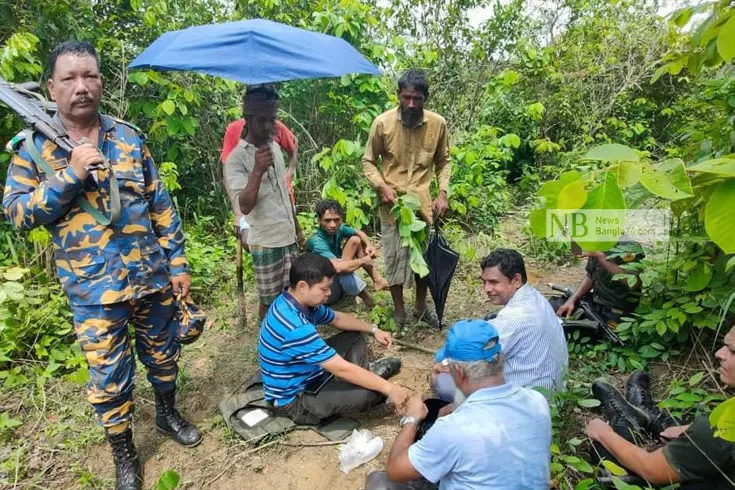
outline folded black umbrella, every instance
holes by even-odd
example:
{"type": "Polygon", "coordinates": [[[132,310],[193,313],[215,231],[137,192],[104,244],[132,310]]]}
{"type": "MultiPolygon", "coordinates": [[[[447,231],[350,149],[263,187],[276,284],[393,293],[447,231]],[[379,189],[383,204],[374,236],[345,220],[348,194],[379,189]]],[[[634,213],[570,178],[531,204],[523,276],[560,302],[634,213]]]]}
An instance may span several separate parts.
{"type": "Polygon", "coordinates": [[[434,232],[431,237],[425,256],[426,261],[429,269],[428,282],[428,286],[435,305],[436,312],[440,325],[443,325],[443,318],[444,310],[452,279],[459,261],[459,254],[453,250],[441,231],[439,219],[434,221],[434,232]]]}

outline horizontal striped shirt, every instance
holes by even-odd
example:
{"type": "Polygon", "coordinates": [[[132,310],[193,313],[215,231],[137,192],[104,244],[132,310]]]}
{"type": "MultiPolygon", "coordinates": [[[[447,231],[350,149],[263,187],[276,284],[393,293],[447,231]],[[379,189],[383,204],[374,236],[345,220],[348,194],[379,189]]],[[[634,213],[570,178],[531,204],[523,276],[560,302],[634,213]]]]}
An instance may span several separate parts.
{"type": "Polygon", "coordinates": [[[262,378],[265,400],[274,402],[276,406],[285,406],[291,402],[311,383],[326,374],[320,365],[337,355],[336,351],[326,344],[316,329],[316,325],[331,323],[335,317],[334,312],[325,305],[315,308],[305,308],[285,290],[273,303],[261,324],[258,348],[258,355],[262,378]]]}
{"type": "Polygon", "coordinates": [[[564,377],[568,361],[568,353],[565,336],[560,320],[546,298],[532,286],[524,284],[491,322],[498,332],[505,360],[505,380],[516,385],[530,388],[541,387],[552,392],[562,389],[564,385],[564,377]]]}

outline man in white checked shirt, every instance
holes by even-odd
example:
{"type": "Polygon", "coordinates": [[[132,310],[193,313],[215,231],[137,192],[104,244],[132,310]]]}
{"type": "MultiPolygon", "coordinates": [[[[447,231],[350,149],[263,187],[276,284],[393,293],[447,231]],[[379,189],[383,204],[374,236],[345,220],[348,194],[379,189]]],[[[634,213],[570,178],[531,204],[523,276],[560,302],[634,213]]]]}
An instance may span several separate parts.
{"type": "MultiPolygon", "coordinates": [[[[493,304],[504,306],[491,322],[499,334],[505,360],[505,377],[509,383],[528,388],[542,388],[547,396],[564,388],[564,377],[568,360],[567,346],[561,322],[546,298],[536,289],[527,283],[527,276],[522,256],[516,250],[500,248],[494,251],[482,260],[481,266],[484,291],[493,304]]],[[[459,396],[446,367],[439,363],[434,366],[434,390],[440,398],[453,401],[459,396]]]]}

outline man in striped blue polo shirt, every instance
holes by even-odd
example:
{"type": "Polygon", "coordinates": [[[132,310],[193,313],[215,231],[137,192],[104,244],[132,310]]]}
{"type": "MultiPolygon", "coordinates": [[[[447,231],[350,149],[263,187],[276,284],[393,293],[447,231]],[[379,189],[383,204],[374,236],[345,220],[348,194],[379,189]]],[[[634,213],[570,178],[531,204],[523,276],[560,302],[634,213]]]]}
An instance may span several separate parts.
{"type": "Polygon", "coordinates": [[[389,347],[393,344],[391,335],[352,316],[335,311],[324,305],[330,296],[332,283],[336,271],[330,260],[312,253],[306,253],[296,259],[290,268],[289,287],[271,305],[261,325],[258,352],[265,399],[273,404],[275,410],[300,424],[317,424],[322,420],[336,414],[364,411],[389,399],[401,411],[410,396],[405,389],[386,380],[400,370],[400,360],[396,358],[385,358],[369,364],[367,354],[367,346],[363,333],[371,333],[380,344],[389,347]],[[320,324],[328,324],[344,331],[324,340],[315,328],[320,324]]]}

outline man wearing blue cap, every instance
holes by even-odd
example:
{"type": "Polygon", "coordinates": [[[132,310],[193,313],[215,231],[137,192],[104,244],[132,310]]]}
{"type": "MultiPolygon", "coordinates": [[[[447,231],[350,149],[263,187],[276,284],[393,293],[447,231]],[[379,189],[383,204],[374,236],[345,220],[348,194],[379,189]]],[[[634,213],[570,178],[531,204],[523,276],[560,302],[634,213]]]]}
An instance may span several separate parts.
{"type": "Polygon", "coordinates": [[[506,383],[504,377],[504,361],[498,333],[491,324],[483,320],[464,320],[456,323],[448,333],[447,342],[437,355],[446,365],[463,399],[451,414],[439,418],[420,441],[415,442],[418,426],[427,414],[427,407],[419,396],[410,397],[401,426],[388,458],[386,472],[373,472],[368,476],[365,490],[429,490],[438,485],[439,490],[474,489],[532,490],[548,488],[550,463],[551,421],[548,404],[544,396],[538,392],[506,383]]]}

